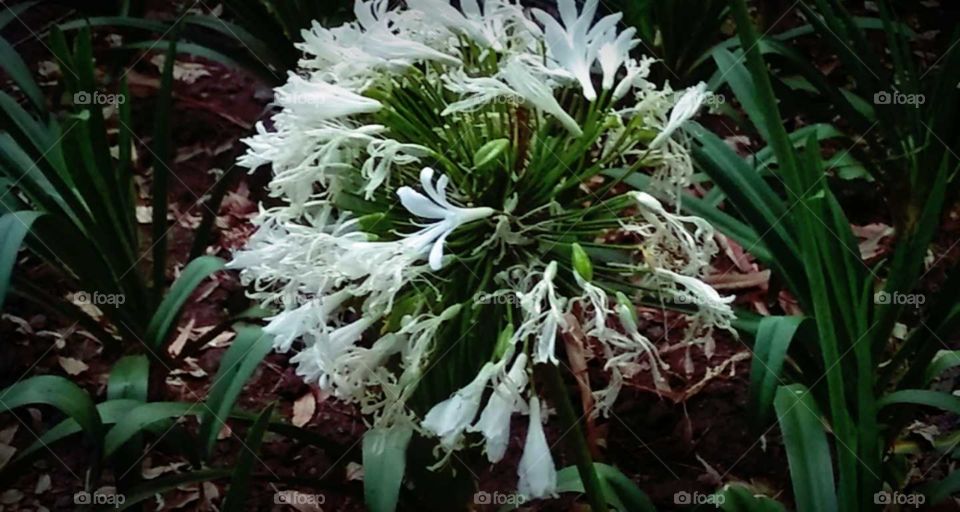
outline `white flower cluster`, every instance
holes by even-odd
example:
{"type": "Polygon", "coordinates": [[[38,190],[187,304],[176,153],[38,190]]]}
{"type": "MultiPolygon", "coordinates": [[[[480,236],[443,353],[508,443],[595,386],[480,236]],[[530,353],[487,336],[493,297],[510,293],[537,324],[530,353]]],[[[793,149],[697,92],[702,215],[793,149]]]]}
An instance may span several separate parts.
{"type": "MultiPolygon", "coordinates": [[[[470,146],[465,135],[445,124],[456,119],[503,136],[513,134],[521,109],[537,129],[551,122],[569,140],[591,136],[602,166],[646,159],[674,186],[684,185],[691,171],[685,146],[672,137],[696,113],[706,94],[702,85],[689,89],[674,104],[670,89],[659,89],[646,80],[652,60],[630,58],[637,43],[633,29],[618,31],[619,14],[595,20],[598,0],[588,0],[579,12],[573,0],[559,0],[560,20],[538,9],[529,14],[512,0],[459,0],[459,10],[444,0],[407,0],[408,9],[389,9],[387,0],[357,0],[355,22],[331,29],[315,24],[303,33],[301,70],[275,91],[277,111],[268,126],[260,123],[240,164],[253,169],[266,164],[274,171],[269,190],[280,204],[261,211],[257,231],[231,263],[263,306],[280,310],[266,328],[280,351],[295,349],[298,375],[341,399],[357,403],[377,428],[408,428],[435,435],[448,453],[465,445],[470,432],[482,436],[489,461],[501,461],[507,449],[513,413],[528,414],[529,426],[519,472],[519,491],[531,498],[554,494],[557,477],[542,426],[541,405],[530,378],[533,364],[558,364],[556,337],[569,330],[574,309],[584,313],[583,331],[599,344],[612,383],[597,393],[599,412],[608,412],[629,368],[645,357],[659,386],[665,382],[657,347],[638,330],[632,304],[574,271],[575,287],[562,285],[557,261],[542,261],[534,254],[537,235],[573,218],[552,198],[528,205],[519,198],[540,197],[520,189],[498,204],[483,204],[477,195],[489,187],[471,181],[480,163],[457,161],[443,144],[470,146]],[[418,420],[408,404],[437,353],[437,336],[477,304],[449,303],[451,283],[441,277],[459,257],[479,258],[488,252],[495,265],[510,256],[510,267],[495,273],[496,294],[514,296],[515,325],[473,379],[418,420]],[[631,134],[639,127],[654,128],[660,133],[650,144],[631,134]],[[571,94],[585,107],[574,112],[563,99],[571,94]],[[454,242],[472,232],[481,233],[471,242],[454,242]],[[502,100],[509,97],[517,110],[509,110],[502,100]]],[[[667,282],[666,293],[674,297],[698,296],[697,333],[728,327],[733,314],[728,300],[700,281],[716,249],[711,228],[701,220],[669,212],[648,193],[628,197],[637,214],[613,221],[612,228],[642,239],[630,256],[635,263],[608,268],[642,286],[667,282]]],[[[508,184],[536,183],[539,178],[521,175],[534,157],[524,154],[502,171],[508,184]]],[[[562,150],[561,145],[541,135],[531,143],[562,150]]],[[[511,146],[518,151],[527,148],[527,141],[511,146]]]]}

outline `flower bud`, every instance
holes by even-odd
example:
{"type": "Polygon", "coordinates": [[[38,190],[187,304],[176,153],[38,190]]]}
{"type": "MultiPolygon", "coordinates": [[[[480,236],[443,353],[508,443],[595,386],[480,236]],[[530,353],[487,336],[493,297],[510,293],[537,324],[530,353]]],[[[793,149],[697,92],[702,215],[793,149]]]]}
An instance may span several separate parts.
{"type": "Polygon", "coordinates": [[[475,168],[479,170],[484,168],[496,161],[500,156],[510,145],[510,140],[503,138],[486,142],[474,155],[473,160],[475,168]]]}
{"type": "Polygon", "coordinates": [[[593,270],[591,261],[589,256],[579,243],[573,243],[571,248],[572,252],[572,263],[575,270],[585,281],[592,281],[593,275],[593,270]]]}

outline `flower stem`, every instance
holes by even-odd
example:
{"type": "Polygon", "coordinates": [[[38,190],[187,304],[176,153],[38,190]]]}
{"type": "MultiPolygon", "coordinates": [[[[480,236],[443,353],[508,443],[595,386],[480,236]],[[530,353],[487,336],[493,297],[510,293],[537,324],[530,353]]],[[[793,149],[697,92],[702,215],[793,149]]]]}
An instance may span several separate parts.
{"type": "Polygon", "coordinates": [[[546,364],[545,371],[549,391],[556,407],[563,427],[565,441],[568,449],[574,457],[583,486],[593,512],[606,512],[608,508],[604,498],[599,476],[595,470],[590,452],[583,432],[566,389],[558,365],[546,364]]]}

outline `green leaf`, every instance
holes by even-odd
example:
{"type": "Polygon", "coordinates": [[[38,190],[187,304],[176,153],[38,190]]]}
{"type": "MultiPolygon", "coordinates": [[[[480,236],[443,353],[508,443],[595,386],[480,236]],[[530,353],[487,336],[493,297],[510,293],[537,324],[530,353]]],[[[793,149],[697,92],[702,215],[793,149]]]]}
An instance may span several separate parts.
{"type": "MultiPolygon", "coordinates": [[[[51,445],[66,438],[82,431],[80,424],[74,418],[67,418],[51,428],[16,456],[15,462],[29,459],[31,455],[47,448],[51,445]]],[[[96,410],[103,425],[114,424],[131,410],[142,403],[138,401],[129,399],[120,399],[118,400],[109,400],[96,405],[96,410]]]]}
{"type": "Polygon", "coordinates": [[[167,23],[141,18],[122,16],[105,16],[103,17],[94,17],[72,20],[59,25],[59,29],[63,31],[68,31],[81,29],[87,27],[104,27],[129,28],[161,33],[165,33],[172,27],[167,23]]]}
{"type": "Polygon", "coordinates": [[[956,493],[960,492],[960,471],[954,469],[947,477],[942,480],[925,484],[919,490],[927,498],[929,506],[936,505],[946,500],[956,493]]]}
{"type": "Polygon", "coordinates": [[[101,441],[102,429],[102,423],[93,402],[88,393],[67,379],[59,376],[47,375],[42,375],[23,380],[10,386],[0,393],[0,409],[9,411],[25,405],[44,404],[53,406],[77,422],[81,427],[98,445],[101,441]]]}
{"type": "Polygon", "coordinates": [[[38,1],[28,1],[13,5],[5,6],[5,9],[0,14],[0,29],[5,27],[14,20],[19,18],[19,16],[22,12],[39,3],[38,1]]]}
{"type": "MultiPolygon", "coordinates": [[[[147,401],[149,373],[149,363],[146,356],[140,355],[122,357],[114,366],[110,373],[107,388],[108,399],[131,399],[137,402],[131,409],[147,401]]],[[[144,441],[142,435],[135,435],[123,446],[116,452],[111,463],[113,467],[119,492],[124,492],[142,480],[141,463],[143,456],[144,441]]]]}
{"type": "Polygon", "coordinates": [[[877,401],[878,408],[899,404],[914,405],[919,405],[932,407],[956,414],[960,414],[960,398],[948,393],[936,391],[915,389],[909,389],[892,392],[882,397],[877,401]]]}
{"type": "Polygon", "coordinates": [[[362,444],[364,475],[364,494],[366,507],[373,512],[393,512],[396,508],[400,488],[405,471],[407,447],[413,432],[409,427],[397,425],[386,429],[380,428],[370,429],[364,434],[362,444]]]}
{"type": "Polygon", "coordinates": [[[768,497],[760,495],[756,495],[743,485],[728,485],[720,492],[723,499],[722,505],[719,507],[726,512],[787,512],[782,504],[768,497]]]}
{"type": "Polygon", "coordinates": [[[778,387],[783,384],[781,377],[783,366],[791,343],[804,318],[795,316],[775,316],[764,318],[760,321],[753,349],[753,358],[750,376],[750,409],[755,416],[758,426],[764,426],[772,410],[773,403],[778,387]]]}
{"type": "Polygon", "coordinates": [[[271,403],[260,414],[246,436],[242,451],[237,461],[230,483],[228,492],[222,509],[226,512],[242,512],[246,507],[246,499],[248,494],[250,479],[255,462],[259,460],[258,453],[272,413],[276,404],[271,403]]]}
{"type": "Polygon", "coordinates": [[[206,458],[211,455],[219,433],[224,425],[224,421],[230,414],[236,400],[250,376],[272,347],[273,339],[259,327],[238,325],[236,329],[237,334],[232,343],[221,359],[219,367],[207,396],[206,405],[201,416],[199,436],[202,456],[206,458]]]}
{"type": "Polygon", "coordinates": [[[27,97],[34,106],[38,113],[46,113],[46,107],[44,95],[33,78],[32,73],[13,46],[8,43],[4,38],[0,37],[0,66],[27,97]]]}
{"type": "MultiPolygon", "coordinates": [[[[150,147],[153,178],[151,191],[152,201],[152,213],[153,293],[154,303],[159,303],[166,285],[165,279],[167,244],[166,238],[168,230],[167,224],[168,184],[170,174],[172,136],[170,119],[173,111],[173,73],[177,51],[177,36],[180,26],[177,22],[172,29],[175,35],[168,44],[161,76],[153,127],[153,140],[150,147]]],[[[154,343],[154,339],[148,338],[148,343],[154,343]]],[[[160,344],[155,344],[153,348],[157,349],[160,344]]]]}
{"type": "Polygon", "coordinates": [[[30,232],[30,227],[36,219],[43,215],[41,212],[31,211],[21,211],[4,214],[0,219],[0,238],[3,244],[0,248],[0,309],[2,307],[10,287],[12,272],[25,237],[30,232]]]}
{"type": "Polygon", "coordinates": [[[146,331],[146,341],[152,350],[160,350],[167,339],[171,329],[179,317],[183,306],[199,284],[209,275],[225,267],[225,263],[222,259],[210,256],[204,256],[191,261],[183,270],[179,278],[175,281],[152,317],[146,331]]]}
{"type": "Polygon", "coordinates": [[[107,396],[109,400],[126,399],[131,399],[143,402],[147,400],[149,373],[149,361],[145,355],[133,355],[124,357],[117,361],[110,373],[107,386],[107,396]]]}
{"type": "MultiPolygon", "coordinates": [[[[655,510],[648,496],[628,477],[615,467],[606,464],[594,462],[594,468],[599,476],[607,504],[620,511],[633,512],[651,512],[655,510]]],[[[584,487],[577,466],[569,466],[557,471],[557,492],[566,492],[585,493],[584,487]]]]}
{"type": "Polygon", "coordinates": [[[933,359],[924,372],[924,383],[929,384],[942,373],[947,370],[955,367],[960,366],[960,350],[941,350],[936,353],[933,359]]]}
{"type": "Polygon", "coordinates": [[[830,450],[825,431],[815,402],[805,386],[798,383],[778,388],[774,402],[788,458],[791,479],[798,510],[806,511],[833,512],[838,510],[830,450]]]}
{"type": "Polygon", "coordinates": [[[770,140],[770,134],[765,123],[763,110],[755,84],[748,71],[742,63],[742,58],[738,58],[732,53],[726,50],[717,48],[713,53],[713,57],[721,74],[734,92],[741,105],[753,124],[764,140],[770,140]]]}
{"type": "Polygon", "coordinates": [[[107,433],[104,444],[104,456],[109,457],[125,443],[137,434],[145,430],[151,425],[162,420],[180,417],[191,414],[199,414],[202,406],[196,403],[172,402],[154,402],[141,405],[131,410],[117,422],[107,433]]]}

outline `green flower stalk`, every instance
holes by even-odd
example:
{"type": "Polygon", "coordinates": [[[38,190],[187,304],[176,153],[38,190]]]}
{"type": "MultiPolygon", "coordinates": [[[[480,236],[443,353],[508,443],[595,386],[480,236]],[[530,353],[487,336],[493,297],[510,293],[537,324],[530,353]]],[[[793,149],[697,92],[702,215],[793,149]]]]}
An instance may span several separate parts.
{"type": "Polygon", "coordinates": [[[277,111],[269,128],[261,124],[240,164],[251,169],[268,164],[274,173],[269,187],[277,205],[261,210],[257,231],[232,262],[261,304],[279,311],[267,327],[279,351],[295,351],[298,375],[341,399],[359,404],[374,428],[405,428],[437,437],[440,449],[448,454],[467,445],[472,432],[482,439],[490,462],[504,458],[513,413],[529,414],[531,425],[522,462],[518,487],[532,499],[555,493],[554,463],[543,437],[539,400],[530,375],[534,364],[562,365],[556,341],[577,320],[610,374],[610,386],[595,391],[599,415],[608,412],[625,377],[646,362],[659,386],[666,386],[656,346],[637,329],[633,308],[642,299],[678,301],[698,306],[686,330],[687,341],[707,343],[714,328],[730,328],[730,302],[700,280],[717,249],[710,226],[698,218],[678,215],[647,192],[619,193],[601,174],[614,167],[651,172],[658,197],[676,198],[692,172],[682,124],[695,115],[706,94],[702,85],[680,94],[646,81],[652,59],[633,60],[634,30],[617,31],[618,14],[595,21],[596,0],[588,1],[580,13],[572,0],[560,1],[560,20],[536,9],[531,16],[511,0],[461,0],[459,10],[442,0],[408,0],[408,9],[389,10],[384,0],[356,2],[357,21],[330,30],[316,25],[303,33],[301,70],[276,91],[277,111]]]}

